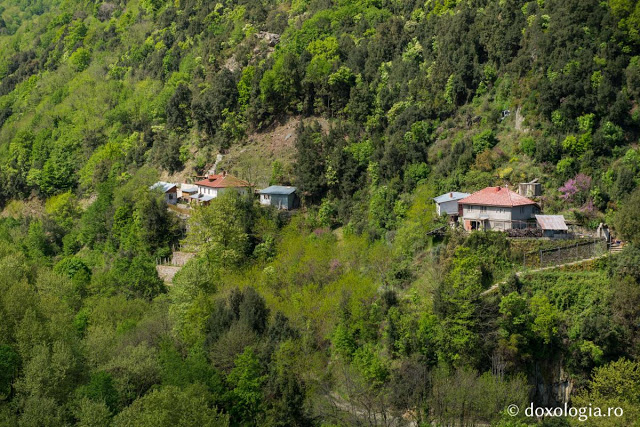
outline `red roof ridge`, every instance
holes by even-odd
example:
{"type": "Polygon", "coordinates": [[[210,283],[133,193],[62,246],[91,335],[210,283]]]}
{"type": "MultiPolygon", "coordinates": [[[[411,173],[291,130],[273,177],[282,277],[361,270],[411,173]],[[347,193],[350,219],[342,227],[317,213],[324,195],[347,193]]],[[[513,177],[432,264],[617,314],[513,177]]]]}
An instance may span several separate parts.
{"type": "Polygon", "coordinates": [[[244,187],[250,187],[249,182],[235,177],[228,174],[210,174],[206,178],[201,180],[194,183],[196,185],[214,188],[244,187]]]}
{"type": "Polygon", "coordinates": [[[538,205],[535,201],[529,199],[511,190],[507,187],[487,187],[476,192],[459,201],[459,204],[477,205],[496,206],[510,207],[532,205],[538,205]]]}

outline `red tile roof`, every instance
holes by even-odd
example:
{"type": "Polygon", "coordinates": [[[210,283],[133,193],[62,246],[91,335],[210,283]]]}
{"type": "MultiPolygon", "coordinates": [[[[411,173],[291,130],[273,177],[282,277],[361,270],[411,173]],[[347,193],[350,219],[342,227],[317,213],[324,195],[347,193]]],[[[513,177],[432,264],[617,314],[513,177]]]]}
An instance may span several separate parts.
{"type": "Polygon", "coordinates": [[[248,182],[232,176],[227,174],[217,174],[213,175],[209,175],[206,179],[201,180],[194,183],[199,186],[203,186],[213,188],[220,188],[243,187],[249,187],[250,185],[248,182]]]}
{"type": "Polygon", "coordinates": [[[458,204],[467,205],[478,205],[491,206],[510,207],[530,205],[537,205],[537,203],[512,191],[505,187],[488,187],[474,193],[463,199],[459,200],[458,204]]]}

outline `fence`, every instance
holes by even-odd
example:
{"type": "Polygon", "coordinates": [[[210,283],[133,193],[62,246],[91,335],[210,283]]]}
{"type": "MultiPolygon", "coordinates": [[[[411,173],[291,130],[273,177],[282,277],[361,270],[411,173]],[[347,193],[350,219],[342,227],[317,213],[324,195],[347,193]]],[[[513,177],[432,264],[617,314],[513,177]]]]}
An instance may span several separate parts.
{"type": "Polygon", "coordinates": [[[526,255],[525,265],[531,267],[545,267],[573,262],[598,256],[604,254],[607,250],[607,244],[605,240],[593,239],[595,240],[584,242],[578,242],[575,244],[551,249],[539,250],[537,256],[531,253],[526,255]]]}

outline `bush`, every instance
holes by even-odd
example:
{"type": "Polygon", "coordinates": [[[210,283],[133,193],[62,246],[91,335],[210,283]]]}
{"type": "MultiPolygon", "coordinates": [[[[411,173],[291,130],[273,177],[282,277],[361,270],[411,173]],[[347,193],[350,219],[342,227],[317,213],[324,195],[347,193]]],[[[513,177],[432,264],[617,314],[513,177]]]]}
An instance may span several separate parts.
{"type": "Polygon", "coordinates": [[[524,138],[523,138],[520,145],[522,152],[529,156],[529,157],[533,157],[535,155],[536,151],[536,141],[531,137],[526,137],[524,138]]]}
{"type": "Polygon", "coordinates": [[[474,153],[477,154],[492,148],[499,142],[492,130],[486,130],[476,135],[472,138],[473,148],[474,153]]]}
{"type": "Polygon", "coordinates": [[[73,69],[78,72],[84,71],[88,67],[91,60],[91,53],[85,48],[81,47],[74,52],[69,58],[69,61],[73,69]]]}
{"type": "Polygon", "coordinates": [[[620,209],[616,214],[614,220],[614,226],[616,231],[620,234],[622,238],[627,240],[637,246],[640,245],[640,218],[637,213],[640,212],[640,187],[635,190],[624,203],[620,209]]]}

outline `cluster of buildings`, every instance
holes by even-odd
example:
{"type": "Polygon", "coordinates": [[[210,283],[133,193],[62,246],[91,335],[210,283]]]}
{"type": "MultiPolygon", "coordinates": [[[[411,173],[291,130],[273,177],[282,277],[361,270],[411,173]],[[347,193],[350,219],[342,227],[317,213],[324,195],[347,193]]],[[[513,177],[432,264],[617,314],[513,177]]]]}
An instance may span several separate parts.
{"type": "MultiPolygon", "coordinates": [[[[151,186],[150,189],[162,192],[168,204],[174,205],[180,202],[190,205],[207,205],[215,198],[228,191],[234,191],[240,194],[248,194],[252,189],[251,183],[233,176],[224,172],[217,174],[209,174],[201,177],[195,182],[191,184],[185,183],[179,184],[160,181],[151,186]]],[[[270,186],[256,192],[262,206],[273,206],[279,209],[288,210],[297,208],[299,204],[296,187],[286,186],[270,186]]]]}
{"type": "MultiPolygon", "coordinates": [[[[536,230],[540,236],[555,238],[568,237],[568,227],[562,215],[543,215],[539,203],[529,198],[541,196],[541,184],[535,180],[530,182],[519,184],[517,193],[506,187],[487,187],[474,193],[452,192],[446,193],[434,198],[437,214],[441,216],[448,216],[451,224],[460,225],[467,231],[480,230],[494,230],[512,233],[516,230],[536,230]]],[[[175,205],[179,202],[191,205],[206,205],[221,194],[233,190],[241,194],[248,194],[252,189],[251,183],[223,172],[219,174],[209,174],[190,184],[178,184],[159,181],[149,188],[163,192],[167,204],[175,205]]],[[[262,206],[273,206],[279,209],[290,210],[299,207],[299,199],[296,187],[274,185],[254,192],[262,206]]]]}
{"type": "Polygon", "coordinates": [[[502,231],[540,229],[540,236],[558,238],[566,237],[568,233],[568,227],[562,215],[543,215],[539,203],[527,197],[536,197],[540,195],[540,184],[536,181],[520,184],[517,193],[506,187],[487,187],[472,194],[457,192],[446,193],[434,198],[438,215],[447,215],[453,224],[460,224],[466,231],[479,230],[493,230],[502,231]]]}

